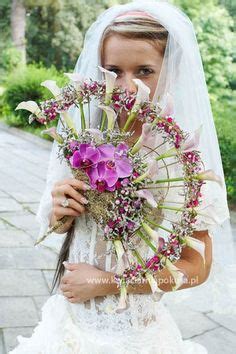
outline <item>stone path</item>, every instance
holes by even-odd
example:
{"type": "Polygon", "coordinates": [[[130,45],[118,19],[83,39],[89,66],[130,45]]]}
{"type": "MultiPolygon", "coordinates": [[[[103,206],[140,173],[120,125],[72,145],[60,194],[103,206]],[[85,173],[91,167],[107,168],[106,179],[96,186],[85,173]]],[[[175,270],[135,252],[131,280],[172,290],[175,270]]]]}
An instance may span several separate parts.
{"type": "MultiPolygon", "coordinates": [[[[48,249],[34,248],[33,244],[38,235],[38,225],[34,218],[42,192],[44,188],[50,144],[28,134],[22,133],[15,129],[9,129],[1,123],[0,128],[0,219],[0,345],[0,354],[5,354],[16,346],[16,335],[30,336],[41,317],[41,308],[49,296],[49,292],[56,261],[56,254],[48,249]]],[[[210,354],[232,354],[236,353],[236,320],[234,316],[213,314],[200,306],[190,306],[188,302],[180,310],[174,306],[171,310],[173,316],[181,330],[184,339],[192,339],[206,346],[210,354]]],[[[234,230],[236,234],[236,213],[232,213],[234,230]]]]}

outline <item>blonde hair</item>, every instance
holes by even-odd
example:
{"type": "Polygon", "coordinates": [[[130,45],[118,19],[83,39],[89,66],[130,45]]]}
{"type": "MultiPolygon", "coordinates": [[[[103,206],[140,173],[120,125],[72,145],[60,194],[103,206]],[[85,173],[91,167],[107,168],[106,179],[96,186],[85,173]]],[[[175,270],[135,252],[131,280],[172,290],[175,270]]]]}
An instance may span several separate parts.
{"type": "Polygon", "coordinates": [[[126,38],[133,39],[143,39],[151,41],[157,45],[157,49],[161,52],[162,56],[164,56],[166,46],[168,37],[168,31],[158,22],[154,19],[146,17],[139,17],[129,16],[131,17],[119,18],[115,19],[112,23],[107,26],[103,33],[100,43],[100,57],[103,58],[104,56],[104,41],[108,38],[113,34],[118,34],[126,38]]]}

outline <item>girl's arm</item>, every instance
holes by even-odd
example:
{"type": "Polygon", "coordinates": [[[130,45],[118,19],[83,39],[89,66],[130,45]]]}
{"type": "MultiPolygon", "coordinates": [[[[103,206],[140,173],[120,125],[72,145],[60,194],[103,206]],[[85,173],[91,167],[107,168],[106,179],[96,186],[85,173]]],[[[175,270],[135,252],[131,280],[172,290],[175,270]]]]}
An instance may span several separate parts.
{"type": "MultiPolygon", "coordinates": [[[[182,289],[196,286],[201,284],[205,282],[209,275],[211,267],[212,261],[212,242],[207,230],[200,231],[195,231],[193,235],[196,238],[205,243],[205,269],[203,264],[203,260],[201,256],[198,252],[191,248],[186,246],[182,252],[181,259],[176,262],[175,265],[186,274],[188,279],[187,283],[183,284],[178,290],[182,289]]],[[[155,278],[157,279],[158,285],[160,289],[166,292],[172,291],[172,287],[174,284],[174,280],[172,276],[166,268],[161,271],[157,272],[155,278]]],[[[103,278],[109,279],[109,283],[101,282],[101,295],[114,294],[119,293],[119,290],[114,280],[114,272],[104,272],[103,278]]],[[[127,292],[130,293],[151,293],[151,289],[148,282],[143,282],[145,283],[129,286],[128,285],[127,292]]]]}

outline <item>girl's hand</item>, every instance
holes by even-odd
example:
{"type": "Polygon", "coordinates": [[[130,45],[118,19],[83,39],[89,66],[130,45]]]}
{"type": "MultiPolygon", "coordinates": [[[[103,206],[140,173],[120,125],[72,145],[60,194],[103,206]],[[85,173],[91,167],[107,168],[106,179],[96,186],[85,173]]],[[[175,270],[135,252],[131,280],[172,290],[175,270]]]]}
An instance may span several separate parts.
{"type": "Polygon", "coordinates": [[[105,272],[89,264],[84,262],[80,263],[73,263],[63,262],[66,269],[70,271],[62,277],[60,285],[60,289],[69,302],[74,303],[82,303],[88,300],[97,296],[102,296],[101,291],[102,287],[102,283],[101,279],[103,278],[105,272]]]}
{"type": "Polygon", "coordinates": [[[53,188],[51,193],[53,200],[53,207],[52,214],[57,221],[66,215],[73,216],[78,216],[85,212],[85,206],[88,202],[83,196],[83,195],[76,191],[78,190],[86,191],[91,188],[85,183],[76,179],[70,178],[72,179],[65,179],[56,183],[53,188]],[[69,207],[63,207],[61,204],[65,198],[68,198],[69,203],[69,207]]]}

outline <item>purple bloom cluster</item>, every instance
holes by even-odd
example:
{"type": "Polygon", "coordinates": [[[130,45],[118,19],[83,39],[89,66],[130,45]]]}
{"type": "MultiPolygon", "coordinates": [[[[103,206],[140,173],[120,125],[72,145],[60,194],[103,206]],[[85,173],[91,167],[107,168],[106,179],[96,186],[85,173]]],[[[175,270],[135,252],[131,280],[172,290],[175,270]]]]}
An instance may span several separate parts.
{"type": "Polygon", "coordinates": [[[178,149],[179,148],[181,143],[184,139],[183,133],[179,126],[175,122],[172,117],[167,117],[165,118],[159,118],[157,122],[157,127],[161,130],[165,132],[168,138],[168,140],[172,141],[176,149],[177,148],[178,149]]]}
{"type": "Polygon", "coordinates": [[[114,191],[119,188],[119,181],[128,177],[132,174],[133,168],[132,163],[128,155],[129,148],[125,143],[121,143],[116,146],[112,144],[103,144],[97,147],[89,143],[83,143],[79,144],[75,141],[71,141],[69,145],[74,154],[70,158],[71,167],[75,168],[79,168],[84,170],[87,174],[89,178],[92,189],[97,189],[100,193],[106,190],[110,191],[114,191]]]}
{"type": "MultiPolygon", "coordinates": [[[[124,186],[121,186],[125,188],[120,189],[117,197],[114,202],[114,209],[116,217],[111,218],[105,228],[104,233],[106,239],[119,238],[123,238],[128,240],[129,236],[132,235],[135,230],[140,224],[136,220],[141,211],[142,203],[140,198],[136,198],[132,196],[132,191],[124,186]]],[[[126,180],[127,179],[120,182],[121,183],[126,180]]]]}

